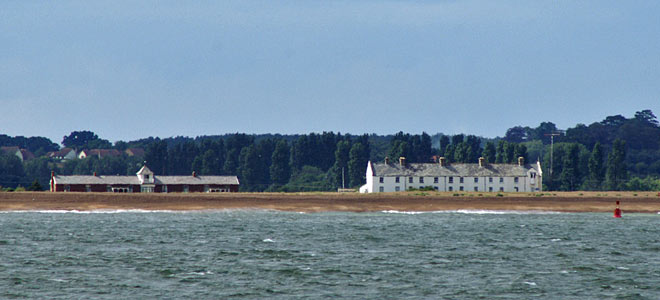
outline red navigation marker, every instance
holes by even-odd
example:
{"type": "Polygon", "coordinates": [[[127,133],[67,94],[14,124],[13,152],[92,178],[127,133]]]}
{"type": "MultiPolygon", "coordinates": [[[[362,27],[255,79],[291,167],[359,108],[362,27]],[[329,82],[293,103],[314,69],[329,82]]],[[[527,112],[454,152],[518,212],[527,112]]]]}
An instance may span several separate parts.
{"type": "Polygon", "coordinates": [[[614,218],[621,218],[622,216],[622,212],[619,206],[620,204],[620,202],[618,201],[616,201],[616,207],[614,211],[614,218]]]}

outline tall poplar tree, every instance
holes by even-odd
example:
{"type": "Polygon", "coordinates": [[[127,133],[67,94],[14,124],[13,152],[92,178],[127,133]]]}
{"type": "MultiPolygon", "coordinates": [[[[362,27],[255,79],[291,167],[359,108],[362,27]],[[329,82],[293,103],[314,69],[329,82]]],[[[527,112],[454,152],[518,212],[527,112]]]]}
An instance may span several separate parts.
{"type": "Polygon", "coordinates": [[[624,181],[627,177],[627,172],[625,162],[626,150],[625,152],[626,142],[620,139],[616,139],[613,144],[613,148],[608,155],[606,176],[606,180],[607,188],[611,190],[621,190],[623,186],[624,181]]]}
{"type": "Polygon", "coordinates": [[[278,185],[282,185],[286,184],[289,180],[291,175],[290,156],[290,148],[285,140],[280,140],[276,145],[272,155],[272,163],[270,166],[270,175],[272,182],[278,185]]]}
{"type": "Polygon", "coordinates": [[[365,147],[362,143],[358,142],[353,144],[349,152],[348,171],[349,182],[351,187],[358,187],[365,183],[366,169],[368,159],[369,159],[367,155],[365,155],[365,147]]]}
{"type": "Polygon", "coordinates": [[[496,151],[495,144],[492,142],[487,142],[483,151],[482,154],[487,163],[495,163],[496,159],[496,151]]]}
{"type": "Polygon", "coordinates": [[[572,143],[567,147],[566,152],[567,152],[563,160],[563,168],[560,177],[561,184],[560,189],[566,191],[572,191],[577,190],[580,184],[579,159],[580,150],[578,144],[572,143]]]}
{"type": "Polygon", "coordinates": [[[588,166],[589,172],[588,181],[586,185],[587,189],[594,190],[598,190],[602,188],[602,184],[605,176],[604,160],[604,156],[602,146],[598,141],[594,146],[588,162],[588,166]]]}

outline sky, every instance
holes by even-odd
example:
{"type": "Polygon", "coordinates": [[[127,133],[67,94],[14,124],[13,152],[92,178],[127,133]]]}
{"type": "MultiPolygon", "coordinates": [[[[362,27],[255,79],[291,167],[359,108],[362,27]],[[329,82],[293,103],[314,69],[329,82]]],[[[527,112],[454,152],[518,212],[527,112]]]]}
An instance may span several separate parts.
{"type": "Polygon", "coordinates": [[[646,108],[660,115],[660,1],[497,1],[493,0],[435,1],[271,1],[7,1],[0,2],[0,134],[47,137],[58,143],[73,130],[90,130],[111,141],[156,137],[213,135],[238,132],[291,134],[330,131],[355,134],[372,133],[465,133],[488,137],[503,136],[508,128],[520,125],[534,127],[548,120],[562,129],[600,121],[607,116],[619,114],[629,117],[646,108]]]}

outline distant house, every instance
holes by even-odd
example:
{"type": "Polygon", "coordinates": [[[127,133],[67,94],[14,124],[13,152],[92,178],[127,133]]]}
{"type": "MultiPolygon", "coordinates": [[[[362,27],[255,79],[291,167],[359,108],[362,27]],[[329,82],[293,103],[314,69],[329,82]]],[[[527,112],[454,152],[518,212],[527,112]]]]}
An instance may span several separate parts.
{"type": "Polygon", "coordinates": [[[405,191],[412,188],[416,189],[430,187],[439,191],[464,191],[487,192],[533,192],[542,190],[542,173],[540,162],[533,164],[525,164],[522,157],[518,159],[518,164],[489,164],[481,157],[478,164],[460,163],[447,164],[444,157],[438,158],[438,163],[406,163],[405,158],[401,157],[398,163],[390,163],[387,157],[383,163],[376,163],[368,162],[366,173],[367,183],[360,188],[360,192],[364,193],[405,191]]]}
{"type": "Polygon", "coordinates": [[[142,148],[129,148],[124,151],[126,155],[127,155],[130,157],[134,156],[137,157],[144,157],[145,153],[144,149],[142,148]]]}
{"type": "Polygon", "coordinates": [[[34,154],[32,154],[29,150],[25,149],[21,149],[17,146],[2,146],[4,147],[0,147],[0,151],[5,154],[8,155],[14,155],[19,158],[21,162],[29,160],[35,158],[34,154]]]}
{"type": "Polygon", "coordinates": [[[47,155],[49,158],[63,160],[72,160],[77,158],[77,151],[71,148],[63,148],[59,151],[53,152],[49,152],[47,155]]]}
{"type": "Polygon", "coordinates": [[[89,150],[85,150],[81,151],[78,155],[78,158],[81,159],[92,156],[94,156],[100,159],[104,157],[114,157],[121,156],[121,152],[115,149],[93,149],[89,150]]]}
{"type": "Polygon", "coordinates": [[[136,176],[109,176],[95,175],[75,175],[67,176],[51,174],[50,187],[50,191],[55,192],[105,192],[128,193],[164,193],[181,192],[185,193],[190,192],[238,192],[239,182],[237,176],[201,176],[193,172],[191,176],[156,176],[147,166],[143,166],[136,174],[136,176]]]}

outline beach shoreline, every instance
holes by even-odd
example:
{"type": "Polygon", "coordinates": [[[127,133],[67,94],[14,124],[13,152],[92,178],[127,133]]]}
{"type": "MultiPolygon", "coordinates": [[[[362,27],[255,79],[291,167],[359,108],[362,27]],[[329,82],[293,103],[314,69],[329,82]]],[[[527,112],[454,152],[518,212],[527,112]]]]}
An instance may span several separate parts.
{"type": "Polygon", "coordinates": [[[104,210],[190,211],[238,209],[258,209],[303,212],[317,212],[338,211],[363,212],[386,211],[415,212],[471,210],[500,211],[594,212],[613,212],[616,201],[620,201],[623,213],[660,213],[660,197],[657,192],[588,192],[512,193],[460,193],[410,192],[374,194],[338,193],[233,193],[144,194],[80,193],[24,192],[2,192],[0,196],[0,211],[24,211],[69,210],[83,211],[104,210]]]}

